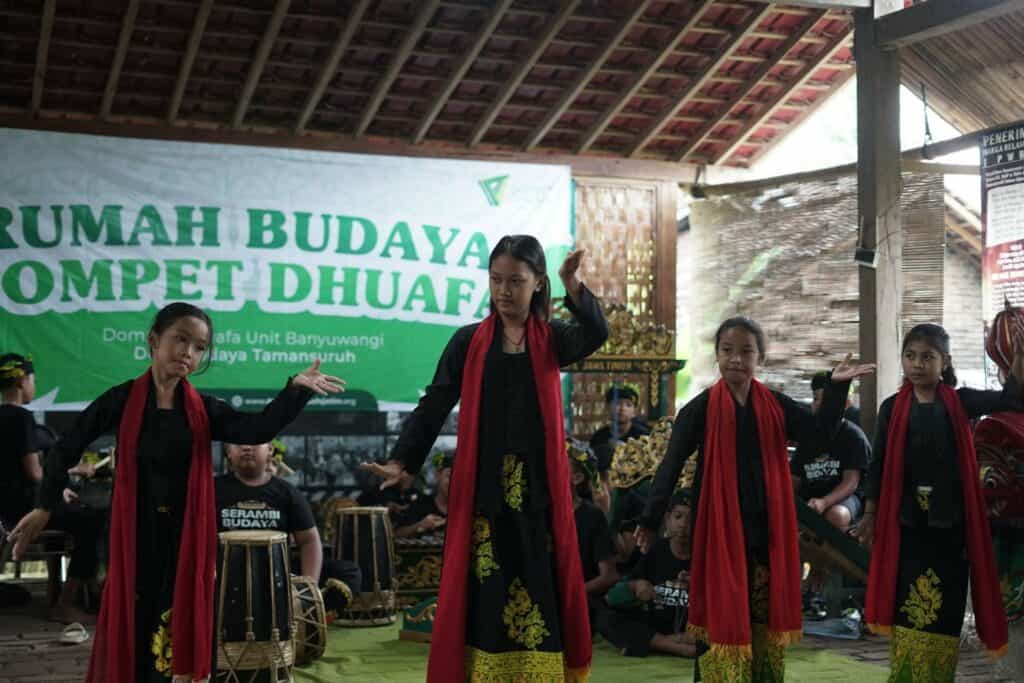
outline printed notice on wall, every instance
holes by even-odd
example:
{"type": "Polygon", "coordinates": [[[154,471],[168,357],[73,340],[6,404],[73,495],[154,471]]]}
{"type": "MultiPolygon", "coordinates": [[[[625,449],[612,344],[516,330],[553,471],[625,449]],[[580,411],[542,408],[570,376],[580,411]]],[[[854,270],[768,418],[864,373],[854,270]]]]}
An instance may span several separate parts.
{"type": "MultiPolygon", "coordinates": [[[[982,135],[980,146],[984,251],[982,279],[985,319],[989,324],[1007,301],[1016,306],[1024,305],[1024,124],[1017,124],[1003,129],[982,135]]],[[[998,385],[993,365],[986,374],[998,385]]]]}

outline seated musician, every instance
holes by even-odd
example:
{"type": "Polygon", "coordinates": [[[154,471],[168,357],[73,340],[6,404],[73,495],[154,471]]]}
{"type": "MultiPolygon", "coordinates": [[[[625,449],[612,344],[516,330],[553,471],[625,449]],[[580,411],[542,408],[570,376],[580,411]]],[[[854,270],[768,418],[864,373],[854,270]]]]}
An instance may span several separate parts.
{"type": "Polygon", "coordinates": [[[647,555],[642,556],[628,577],[616,585],[607,595],[609,607],[598,620],[599,630],[623,655],[644,657],[652,650],[684,657],[695,657],[696,645],[693,636],[687,633],[689,571],[691,554],[691,509],[689,491],[679,490],[671,497],[664,524],[667,536],[658,540],[647,555]]]}
{"type": "Polygon", "coordinates": [[[397,517],[395,523],[395,535],[399,538],[411,538],[442,532],[447,520],[450,481],[455,454],[453,450],[435,454],[433,461],[437,482],[436,490],[433,496],[420,495],[401,513],[397,517]]]}
{"type": "MultiPolygon", "coordinates": [[[[791,464],[791,471],[796,492],[807,501],[807,505],[841,531],[846,531],[857,519],[863,507],[861,483],[871,458],[871,448],[863,431],[847,419],[842,419],[832,434],[809,433],[801,439],[791,464]]],[[[812,380],[813,401],[812,412],[817,413],[821,405],[825,387],[830,380],[829,372],[819,372],[812,380]]]]}
{"type": "Polygon", "coordinates": [[[592,502],[593,489],[600,486],[596,458],[587,446],[571,442],[567,443],[567,452],[570,462],[570,480],[572,485],[574,512],[578,543],[591,623],[595,624],[597,617],[604,605],[603,596],[620,579],[616,567],[616,555],[612,535],[604,512],[592,502]]]}
{"type": "Polygon", "coordinates": [[[404,471],[397,485],[381,489],[380,484],[382,479],[371,474],[369,485],[364,487],[357,499],[357,504],[362,507],[387,507],[393,526],[407,510],[410,505],[424,495],[415,486],[416,476],[404,471]]]}
{"type": "Polygon", "coordinates": [[[270,464],[274,447],[268,443],[255,446],[225,444],[226,455],[231,471],[215,478],[215,493],[219,531],[246,530],[274,530],[290,534],[299,552],[298,570],[301,575],[311,578],[322,588],[326,609],[335,611],[346,606],[351,600],[351,586],[357,590],[361,583],[361,572],[356,564],[348,561],[324,560],[322,543],[309,503],[297,488],[283,479],[272,474],[270,464]]]}
{"type": "Polygon", "coordinates": [[[598,429],[590,438],[590,447],[597,458],[601,486],[594,491],[594,502],[606,513],[610,512],[610,495],[609,472],[614,451],[619,442],[649,434],[650,428],[644,419],[636,414],[640,396],[636,389],[628,385],[613,385],[606,391],[605,399],[611,423],[598,429]]]}

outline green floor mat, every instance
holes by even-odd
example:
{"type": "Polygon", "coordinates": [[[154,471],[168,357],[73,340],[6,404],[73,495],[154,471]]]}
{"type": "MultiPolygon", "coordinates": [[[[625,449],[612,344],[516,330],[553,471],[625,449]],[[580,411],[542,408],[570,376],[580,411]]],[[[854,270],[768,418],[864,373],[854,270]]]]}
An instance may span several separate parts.
{"type": "MultiPolygon", "coordinates": [[[[323,658],[309,666],[297,669],[296,681],[314,681],[320,683],[334,683],[340,680],[371,683],[421,683],[425,680],[428,645],[398,640],[398,625],[373,628],[329,628],[328,648],[323,658]]],[[[693,661],[657,655],[646,658],[627,658],[622,656],[606,642],[595,643],[591,683],[627,683],[631,681],[650,683],[673,681],[677,683],[692,681],[693,661]]],[[[887,679],[887,668],[860,662],[847,657],[825,651],[796,646],[787,653],[787,681],[828,681],[832,683],[881,683],[887,679]]]]}

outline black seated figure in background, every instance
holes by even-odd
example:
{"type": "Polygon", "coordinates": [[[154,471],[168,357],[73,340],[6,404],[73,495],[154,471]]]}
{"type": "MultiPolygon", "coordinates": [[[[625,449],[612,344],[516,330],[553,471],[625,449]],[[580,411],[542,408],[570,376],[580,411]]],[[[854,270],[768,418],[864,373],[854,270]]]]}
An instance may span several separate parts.
{"type": "MultiPolygon", "coordinates": [[[[39,487],[43,477],[42,455],[57,441],[51,431],[35,422],[33,414],[22,406],[33,401],[35,393],[35,369],[30,357],[9,353],[0,357],[0,389],[3,399],[0,409],[0,518],[5,534],[15,528],[21,518],[35,508],[39,487]]],[[[97,573],[98,549],[105,524],[104,512],[74,505],[74,492],[65,489],[64,502],[53,511],[46,529],[64,531],[72,537],[73,545],[67,577],[57,602],[50,612],[51,618],[64,623],[94,623],[95,617],[73,606],[75,598],[82,584],[95,580],[97,573]]],[[[80,475],[86,466],[80,465],[69,472],[80,475]]]]}
{"type": "Polygon", "coordinates": [[[395,521],[395,534],[397,538],[410,538],[435,533],[442,533],[447,520],[449,492],[453,464],[455,455],[453,451],[435,454],[434,461],[437,483],[434,495],[420,495],[402,512],[397,515],[395,521]]]}
{"type": "MultiPolygon", "coordinates": [[[[791,463],[791,469],[795,490],[809,506],[838,529],[845,531],[859,518],[863,505],[862,499],[863,491],[862,483],[870,463],[871,447],[863,430],[845,418],[840,420],[831,433],[809,432],[801,439],[791,463]]],[[[821,406],[826,382],[830,381],[829,372],[816,374],[812,381],[813,400],[812,412],[817,414],[821,406]]]]}
{"type": "Polygon", "coordinates": [[[609,481],[609,472],[615,448],[621,441],[649,434],[650,429],[645,419],[637,414],[639,395],[635,388],[627,385],[613,385],[605,392],[605,400],[609,415],[610,423],[598,429],[590,438],[590,447],[597,459],[598,470],[600,474],[601,490],[595,490],[594,502],[606,513],[610,513],[611,501],[611,493],[609,481]]]}
{"type": "Polygon", "coordinates": [[[600,487],[596,458],[590,450],[581,444],[570,441],[567,445],[567,453],[570,463],[570,480],[573,491],[574,515],[583,576],[587,597],[592,633],[596,633],[596,624],[599,614],[604,610],[604,595],[619,579],[616,564],[615,548],[610,528],[604,512],[592,501],[594,489],[600,487]]]}

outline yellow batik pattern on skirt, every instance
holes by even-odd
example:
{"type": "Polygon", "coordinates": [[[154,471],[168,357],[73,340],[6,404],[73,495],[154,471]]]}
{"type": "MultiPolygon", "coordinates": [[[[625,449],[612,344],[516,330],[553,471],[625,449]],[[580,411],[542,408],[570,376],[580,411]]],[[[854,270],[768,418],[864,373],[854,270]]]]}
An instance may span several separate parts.
{"type": "Polygon", "coordinates": [[[943,602],[943,596],[940,588],[941,580],[930,567],[926,573],[918,577],[912,585],[908,597],[899,611],[905,613],[915,629],[922,629],[936,621],[943,602]]]}
{"type": "Polygon", "coordinates": [[[539,608],[530,598],[528,591],[522,584],[519,578],[515,578],[509,588],[508,600],[503,611],[503,621],[507,628],[507,635],[510,640],[530,650],[536,649],[550,633],[547,628],[539,608]]]}
{"type": "Polygon", "coordinates": [[[517,651],[497,653],[491,653],[475,648],[467,648],[467,680],[471,683],[587,683],[590,672],[586,669],[566,669],[562,652],[517,651]]]}
{"type": "Polygon", "coordinates": [[[954,683],[958,661],[960,641],[958,636],[930,633],[900,626],[893,626],[890,644],[890,672],[889,683],[954,683]]]}
{"type": "Polygon", "coordinates": [[[156,670],[168,678],[172,677],[172,649],[170,623],[171,610],[170,609],[161,614],[160,625],[157,630],[153,633],[151,643],[151,652],[155,657],[155,666],[156,670]]]}
{"type": "Polygon", "coordinates": [[[481,583],[496,570],[501,568],[494,558],[493,546],[491,539],[491,529],[488,519],[482,516],[477,516],[474,521],[473,530],[473,566],[476,577],[481,583]]]}
{"type": "Polygon", "coordinates": [[[521,511],[525,487],[524,478],[524,464],[513,454],[504,455],[502,474],[502,482],[505,504],[514,511],[521,511]]]}
{"type": "Polygon", "coordinates": [[[784,680],[785,668],[785,645],[779,642],[778,634],[769,632],[767,624],[752,624],[752,680],[762,683],[780,683],[784,680]]]}
{"type": "Polygon", "coordinates": [[[739,646],[711,644],[707,652],[699,657],[699,663],[702,681],[706,683],[750,683],[752,679],[752,659],[750,646],[739,646]]]}

